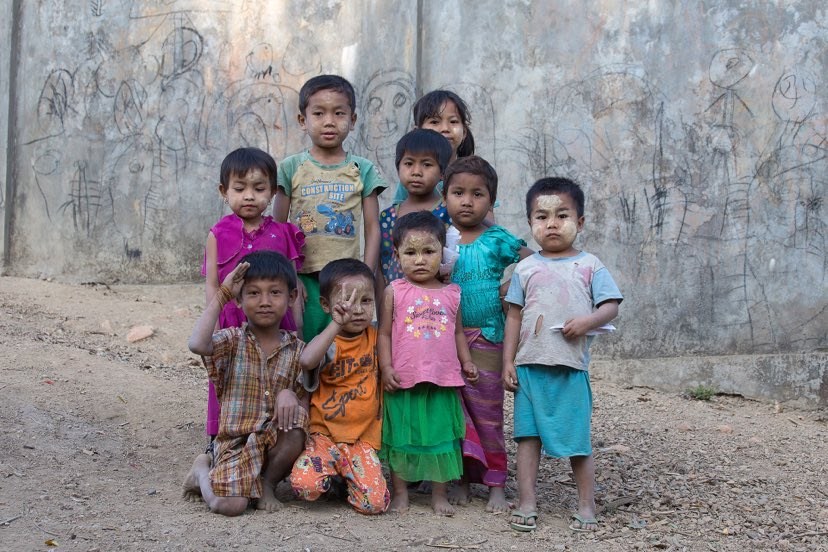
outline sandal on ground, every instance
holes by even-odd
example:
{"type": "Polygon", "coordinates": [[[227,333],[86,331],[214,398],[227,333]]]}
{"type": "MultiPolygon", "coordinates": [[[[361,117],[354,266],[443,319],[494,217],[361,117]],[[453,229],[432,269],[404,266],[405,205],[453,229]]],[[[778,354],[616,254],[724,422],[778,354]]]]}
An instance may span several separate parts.
{"type": "Polygon", "coordinates": [[[527,532],[534,531],[537,527],[537,521],[538,515],[536,511],[530,511],[525,513],[518,510],[513,510],[510,515],[514,518],[520,518],[522,522],[510,521],[509,525],[513,530],[521,532],[527,532]],[[528,523],[531,519],[532,523],[528,523]]]}
{"type": "Polygon", "coordinates": [[[572,515],[573,522],[568,526],[572,531],[581,532],[592,532],[598,529],[596,527],[592,529],[585,528],[589,525],[598,525],[598,521],[595,517],[587,518],[582,516],[576,513],[572,515]]]}

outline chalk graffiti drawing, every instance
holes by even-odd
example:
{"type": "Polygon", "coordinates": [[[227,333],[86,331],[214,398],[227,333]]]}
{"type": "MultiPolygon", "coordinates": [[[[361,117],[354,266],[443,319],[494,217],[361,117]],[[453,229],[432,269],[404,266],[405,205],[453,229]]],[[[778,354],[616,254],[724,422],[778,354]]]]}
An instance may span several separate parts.
{"type": "Polygon", "coordinates": [[[778,78],[771,95],[771,106],[777,121],[770,138],[757,163],[751,186],[750,235],[762,246],[755,248],[749,260],[751,295],[756,298],[752,306],[755,322],[754,343],[771,351],[783,350],[793,343],[800,343],[806,346],[817,346],[825,336],[824,324],[817,322],[827,316],[824,291],[828,274],[828,219],[825,208],[825,196],[828,189],[828,139],[818,125],[826,114],[819,111],[817,79],[807,71],[795,69],[786,71],[778,78]],[[784,304],[769,301],[768,297],[787,296],[791,294],[789,281],[797,281],[795,293],[805,307],[792,311],[784,304]]]}
{"type": "Polygon", "coordinates": [[[104,12],[104,0],[90,0],[89,2],[90,12],[93,17],[101,17],[104,12]]]}
{"type": "Polygon", "coordinates": [[[319,51],[315,40],[311,36],[297,35],[291,39],[284,53],[281,65],[284,72],[295,77],[301,77],[300,80],[320,73],[322,68],[321,55],[319,51]]]}
{"type": "Polygon", "coordinates": [[[88,170],[88,163],[84,161],[76,161],[74,165],[76,169],[70,183],[69,199],[59,206],[58,212],[70,212],[75,231],[90,237],[95,226],[98,211],[101,206],[101,197],[100,182],[89,177],[88,170]]]}
{"type": "Polygon", "coordinates": [[[43,208],[48,220],[51,222],[52,220],[49,204],[49,199],[46,192],[47,188],[46,182],[54,175],[59,175],[62,159],[62,155],[60,151],[55,149],[48,149],[34,159],[32,163],[32,169],[35,176],[35,183],[39,193],[43,201],[43,208]]]}
{"type": "Polygon", "coordinates": [[[719,262],[716,268],[713,292],[716,298],[714,316],[714,323],[732,328],[736,331],[744,331],[752,339],[753,328],[751,318],[747,284],[747,229],[749,213],[748,189],[750,184],[750,177],[747,173],[740,144],[744,139],[744,128],[750,128],[744,117],[753,118],[753,112],[738,91],[754,69],[755,63],[749,52],[740,48],[730,48],[717,51],[711,59],[708,70],[709,81],[715,86],[714,93],[718,94],[707,108],[707,113],[712,117],[708,131],[708,145],[710,152],[710,171],[707,177],[712,181],[720,183],[725,192],[724,198],[715,198],[725,204],[721,213],[718,239],[727,242],[726,253],[718,252],[719,262]]]}
{"type": "Polygon", "coordinates": [[[228,13],[233,11],[232,3],[230,3],[225,0],[131,0],[129,15],[129,19],[142,19],[162,17],[182,13],[228,13]]]}
{"type": "Polygon", "coordinates": [[[58,69],[51,72],[45,81],[40,93],[37,105],[37,118],[39,131],[39,136],[25,143],[28,144],[41,140],[62,135],[65,130],[65,123],[69,115],[76,112],[74,105],[74,75],[66,69],[58,69]]]}
{"type": "Polygon", "coordinates": [[[246,57],[245,60],[248,76],[254,79],[263,79],[269,77],[274,77],[274,61],[273,50],[271,45],[267,43],[259,43],[253,47],[246,57]]]}
{"type": "Polygon", "coordinates": [[[414,77],[408,72],[401,69],[388,69],[374,73],[363,88],[358,97],[362,104],[358,110],[359,142],[361,153],[375,163],[385,178],[390,181],[396,181],[395,152],[397,141],[413,127],[412,108],[414,101],[414,77]]]}

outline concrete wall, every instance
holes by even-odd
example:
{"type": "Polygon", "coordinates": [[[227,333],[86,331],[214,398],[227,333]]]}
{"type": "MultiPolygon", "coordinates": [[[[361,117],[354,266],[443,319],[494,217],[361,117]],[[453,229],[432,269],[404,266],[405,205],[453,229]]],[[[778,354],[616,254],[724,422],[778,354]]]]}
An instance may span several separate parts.
{"type": "MultiPolygon", "coordinates": [[[[828,347],[828,313],[825,191],[828,175],[827,12],[822,1],[767,2],[467,1],[373,2],[368,0],[303,2],[97,0],[93,2],[25,2],[21,38],[12,46],[20,61],[17,102],[19,146],[11,162],[19,177],[14,184],[7,273],[81,279],[164,281],[196,278],[207,229],[223,212],[215,190],[218,165],[226,151],[243,144],[259,145],[281,158],[305,145],[295,123],[297,90],[310,75],[338,71],[357,86],[360,121],[347,147],[371,158],[393,179],[393,145],[411,123],[410,110],[417,89],[452,88],[470,103],[478,152],[493,162],[501,177],[499,221],[528,239],[523,203],[525,190],[537,176],[573,175],[587,190],[587,224],[578,246],[598,254],[615,275],[626,297],[617,324],[623,331],[601,341],[595,356],[621,360],[716,358],[721,355],[814,355],[828,347]]],[[[824,356],[808,367],[816,382],[816,401],[828,402],[824,356]]],[[[675,385],[695,381],[689,372],[705,373],[702,367],[676,369],[675,385]]]]}

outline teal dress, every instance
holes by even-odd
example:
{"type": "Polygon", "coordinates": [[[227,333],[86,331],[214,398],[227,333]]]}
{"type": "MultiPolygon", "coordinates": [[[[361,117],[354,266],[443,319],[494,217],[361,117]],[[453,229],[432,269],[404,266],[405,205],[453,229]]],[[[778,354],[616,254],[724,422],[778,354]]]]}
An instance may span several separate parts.
{"type": "Polygon", "coordinates": [[[504,324],[504,315],[502,309],[499,290],[505,269],[510,265],[520,260],[520,249],[527,243],[512,234],[502,226],[495,225],[488,228],[472,243],[459,245],[459,256],[451,274],[451,281],[461,287],[461,308],[464,328],[480,328],[483,337],[491,343],[499,343],[503,342],[504,324]]]}

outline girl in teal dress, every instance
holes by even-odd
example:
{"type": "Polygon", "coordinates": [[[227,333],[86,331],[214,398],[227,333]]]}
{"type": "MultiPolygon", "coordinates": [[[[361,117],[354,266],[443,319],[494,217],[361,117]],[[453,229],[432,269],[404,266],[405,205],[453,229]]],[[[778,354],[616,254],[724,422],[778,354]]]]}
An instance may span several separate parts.
{"type": "Polygon", "coordinates": [[[486,224],[484,219],[494,203],[497,191],[497,174],[488,162],[477,156],[468,156],[452,162],[446,172],[444,194],[453,225],[460,233],[459,254],[451,274],[451,281],[461,287],[462,322],[473,360],[480,373],[478,384],[461,388],[460,393],[466,421],[466,435],[463,441],[464,473],[462,479],[450,494],[450,501],[457,505],[469,503],[469,483],[479,483],[490,487],[486,511],[505,514],[510,508],[505,496],[505,486],[507,475],[507,460],[503,427],[502,345],[505,319],[501,301],[506,289],[501,281],[508,266],[531,254],[525,243],[501,226],[486,224]]]}

